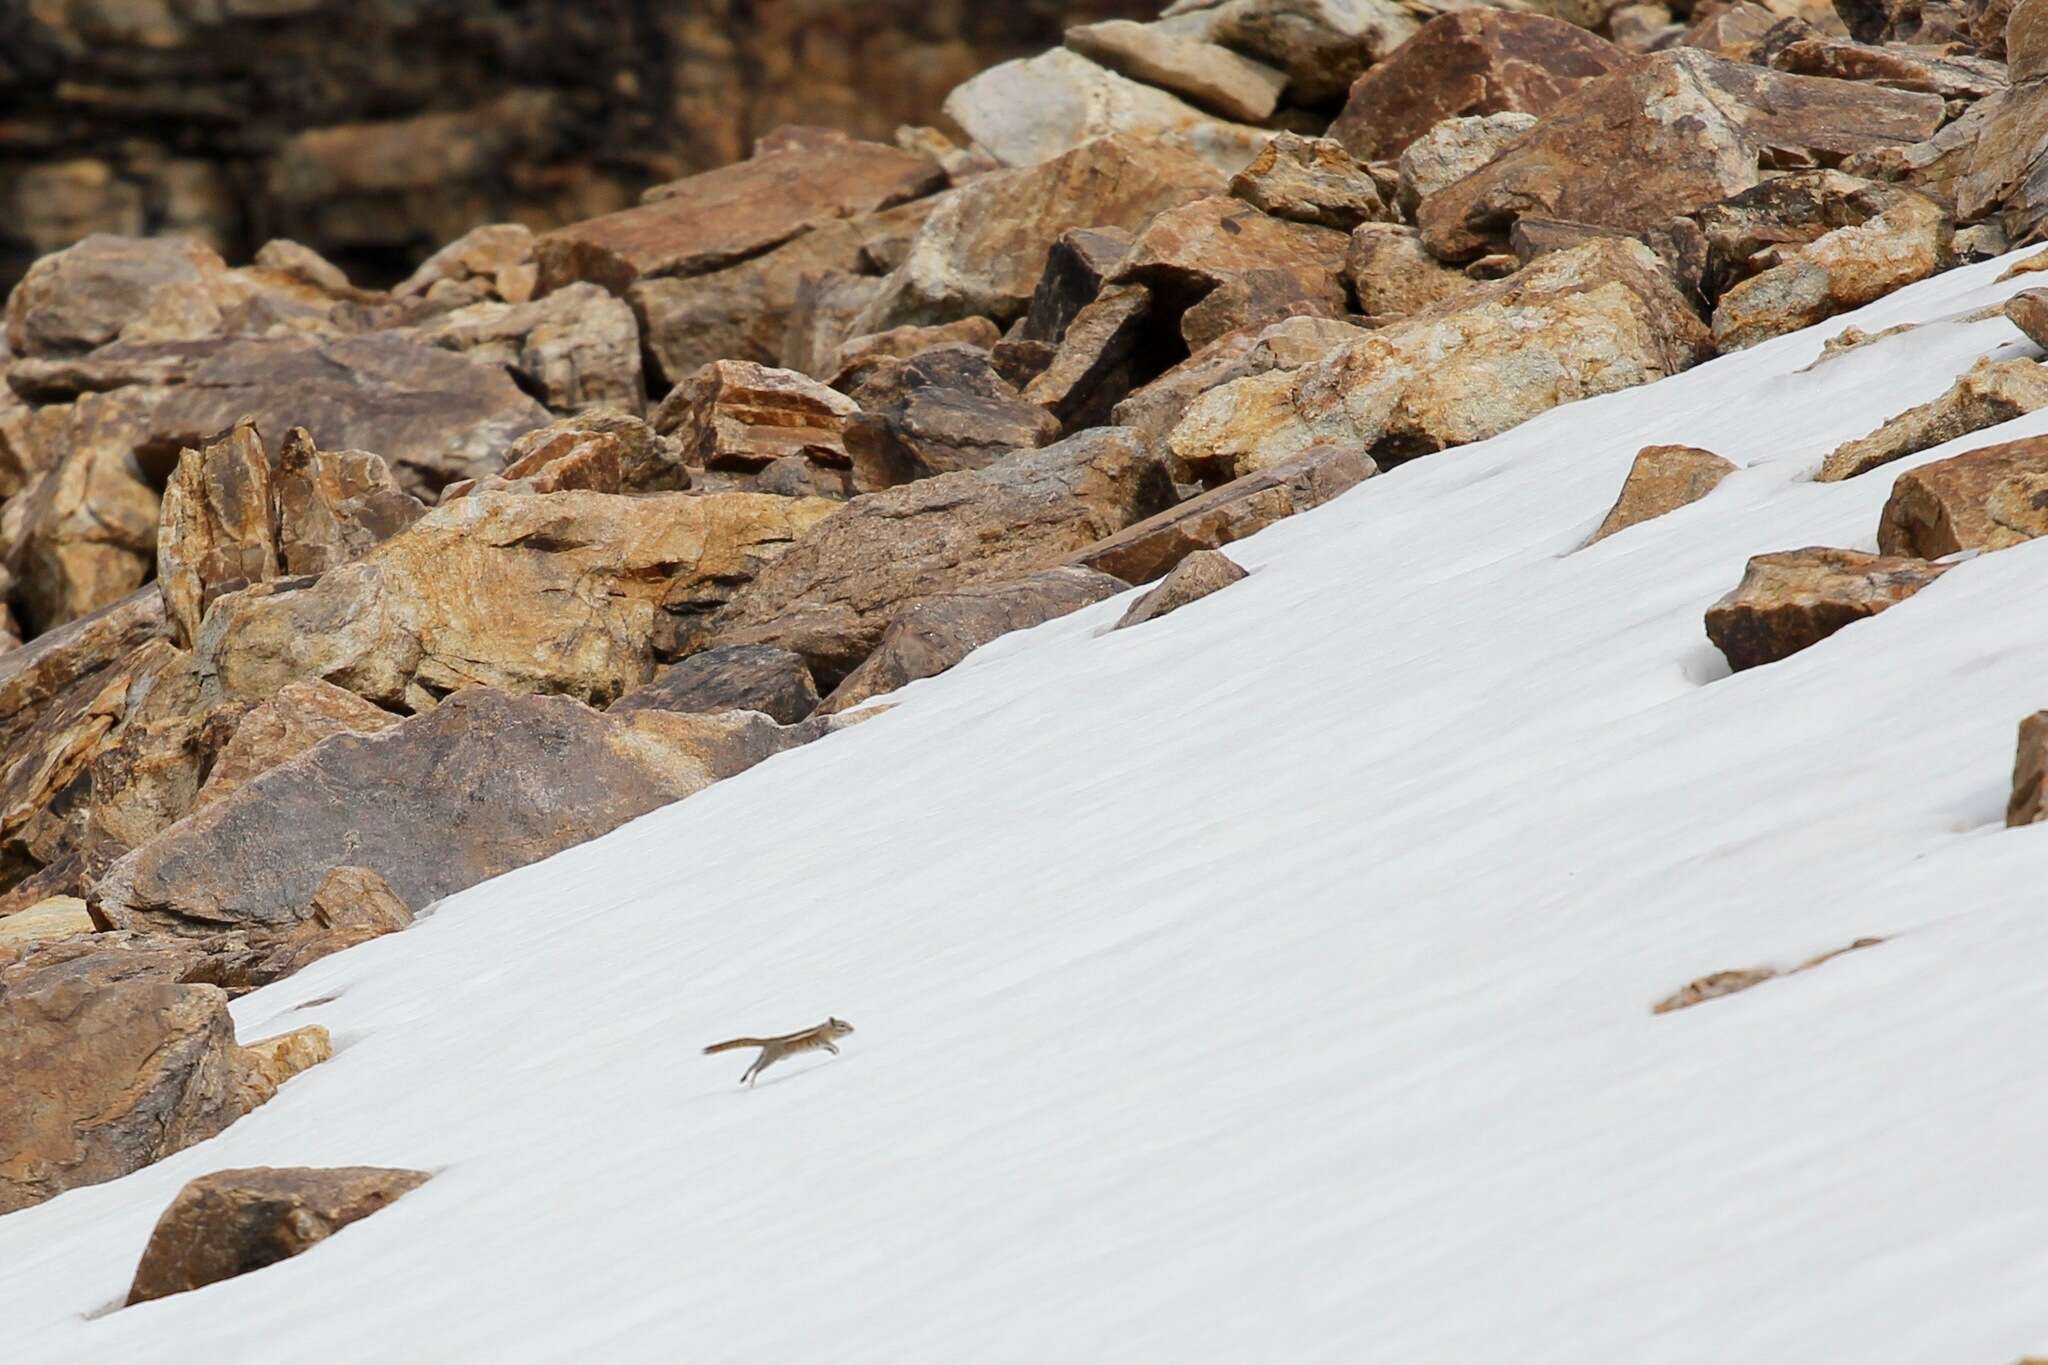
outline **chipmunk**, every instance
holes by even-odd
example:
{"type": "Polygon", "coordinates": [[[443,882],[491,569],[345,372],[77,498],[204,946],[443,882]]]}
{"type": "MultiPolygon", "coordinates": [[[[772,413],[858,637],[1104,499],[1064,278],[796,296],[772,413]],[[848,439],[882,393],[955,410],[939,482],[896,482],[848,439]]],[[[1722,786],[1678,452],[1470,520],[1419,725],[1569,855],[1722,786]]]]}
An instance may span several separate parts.
{"type": "Polygon", "coordinates": [[[757,1047],[762,1050],[741,1078],[742,1083],[751,1087],[759,1074],[769,1066],[791,1055],[821,1048],[837,1055],[839,1050],[834,1041],[855,1031],[851,1024],[832,1016],[821,1024],[799,1032],[770,1038],[740,1037],[706,1046],[702,1051],[707,1055],[744,1047],[757,1047]]]}

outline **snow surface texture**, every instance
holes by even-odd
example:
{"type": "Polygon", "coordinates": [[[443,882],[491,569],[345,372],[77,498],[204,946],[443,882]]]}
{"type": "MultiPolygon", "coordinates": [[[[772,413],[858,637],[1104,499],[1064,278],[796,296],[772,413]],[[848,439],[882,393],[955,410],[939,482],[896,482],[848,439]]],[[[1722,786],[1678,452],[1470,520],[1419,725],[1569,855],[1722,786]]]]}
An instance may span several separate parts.
{"type": "Polygon", "coordinates": [[[244,1039],[321,1021],[342,1050],[219,1137],[136,1174],[0,1219],[0,1358],[39,1361],[1438,1362],[2002,1362],[2048,1343],[2048,1093],[2037,1048],[2048,1029],[2047,828],[2003,829],[2017,720],[2048,703],[2048,540],[1971,560],[1913,599],[1787,661],[1730,677],[1701,624],[1750,554],[1820,543],[1868,549],[1892,479],[1909,465],[2048,428],[2048,410],[1843,484],[1808,481],[1831,446],[1939,393],[1978,356],[2037,353],[2005,320],[1945,321],[2027,286],[1994,262],[1950,273],[1829,324],[1395,471],[1230,550],[1253,576],[1166,619],[1110,635],[1125,598],[1008,639],[898,696],[898,709],[547,861],[450,898],[416,928],[329,959],[235,1006],[244,1039]],[[298,1259],[195,1292],[115,1312],[155,1218],[186,1179],[227,1166],[364,1163],[432,1168],[433,1182],[298,1259]],[[1700,444],[1745,466],[1702,502],[1581,551],[1641,445],[1700,444]],[[839,1057],[810,1054],[736,1089],[749,1054],[698,1055],[710,1040],[805,1027],[832,1012],[859,1026],[839,1057]],[[1741,994],[1657,1018],[1652,1003],[1709,971],[1799,961],[1871,934],[1891,941],[1741,994]],[[1810,367],[1826,334],[1930,323],[1810,367]]]}

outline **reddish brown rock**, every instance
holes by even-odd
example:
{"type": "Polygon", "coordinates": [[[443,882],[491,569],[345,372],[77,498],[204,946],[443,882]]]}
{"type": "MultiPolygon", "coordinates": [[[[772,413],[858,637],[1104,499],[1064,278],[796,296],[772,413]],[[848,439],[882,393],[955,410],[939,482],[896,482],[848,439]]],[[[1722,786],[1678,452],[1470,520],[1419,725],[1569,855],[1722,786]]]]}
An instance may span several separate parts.
{"type": "Polygon", "coordinates": [[[1909,192],[1887,209],[1864,222],[1832,230],[1803,247],[1775,253],[1776,264],[1729,290],[1718,299],[1712,321],[1717,348],[1724,353],[1807,327],[1870,302],[1951,266],[1953,225],[1948,215],[1930,199],[1909,192]]]}
{"type": "Polygon", "coordinates": [[[806,719],[819,706],[819,695],[805,662],[792,651],[764,645],[733,645],[706,650],[683,659],[657,676],[655,680],[624,695],[608,709],[615,714],[646,709],[708,714],[740,710],[762,712],[779,724],[790,725],[806,719]]]}
{"type": "Polygon", "coordinates": [[[1899,45],[1876,47],[1843,39],[1820,36],[1797,40],[1772,54],[1772,68],[1798,74],[1872,83],[1886,88],[1938,95],[1945,99],[1977,100],[2009,88],[2006,71],[2002,63],[1981,57],[1899,45]]]}
{"type": "Polygon", "coordinates": [[[1417,230],[1397,223],[1368,223],[1353,232],[1347,248],[1343,277],[1359,312],[1380,321],[1399,319],[1473,294],[1481,287],[1461,270],[1441,263],[1424,248],[1417,230]]]}
{"type": "Polygon", "coordinates": [[[235,707],[208,720],[207,730],[215,733],[212,762],[189,807],[201,810],[258,776],[336,734],[378,734],[399,724],[399,717],[343,689],[318,680],[291,683],[246,711],[235,707]]]}
{"type": "Polygon", "coordinates": [[[676,436],[687,464],[751,473],[784,456],[802,455],[818,463],[843,466],[848,462],[844,440],[847,421],[861,412],[858,405],[844,395],[804,375],[740,361],[721,361],[708,365],[679,384],[663,402],[651,421],[655,431],[676,436]]]}
{"type": "Polygon", "coordinates": [[[1479,8],[1454,11],[1434,18],[1390,56],[1360,75],[1329,134],[1362,161],[1392,159],[1443,119],[1514,111],[1543,116],[1584,83],[1627,65],[1631,55],[1580,28],[1543,15],[1479,8]]]}
{"type": "Polygon", "coordinates": [[[1060,439],[1061,420],[1032,401],[1009,392],[990,393],[940,385],[923,385],[847,422],[845,444],[856,491],[871,493],[943,474],[983,468],[1014,452],[1039,448],[1060,439]]]}
{"type": "Polygon", "coordinates": [[[1248,576],[1245,570],[1218,550],[1200,550],[1191,554],[1165,576],[1158,586],[1137,599],[1113,629],[1122,629],[1146,623],[1164,616],[1248,576]]]}
{"type": "Polygon", "coordinates": [[[188,647],[196,637],[201,614],[217,595],[280,576],[270,458],[254,422],[243,420],[216,441],[183,452],[164,493],[156,565],[175,644],[188,647]]]}
{"type": "Polygon", "coordinates": [[[2030,360],[1993,361],[1987,357],[1980,360],[1939,397],[1892,417],[1868,435],[1844,443],[1828,455],[1816,477],[1818,481],[1836,481],[1855,477],[1891,462],[2048,406],[2048,369],[2030,360]]]}
{"type": "Polygon", "coordinates": [[[1936,558],[1965,550],[1998,550],[2048,533],[2048,438],[2032,437],[1973,450],[1907,471],[1898,477],[1880,518],[1877,541],[1883,553],[1936,558]]]}
{"type": "Polygon", "coordinates": [[[4,752],[35,719],[40,709],[80,679],[110,665],[150,640],[162,638],[168,630],[161,594],[153,584],[92,613],[50,631],[17,648],[0,654],[0,752],[4,752]]]}
{"type": "Polygon", "coordinates": [[[2006,825],[2016,827],[2037,823],[2048,817],[2048,801],[2044,801],[2044,777],[2048,777],[2048,710],[2029,715],[2020,723],[2011,792],[2007,810],[2006,825]]]}
{"type": "Polygon", "coordinates": [[[296,575],[317,574],[359,557],[371,547],[401,532],[426,513],[425,505],[401,488],[382,456],[362,450],[320,450],[303,426],[287,431],[280,445],[272,481],[276,502],[279,552],[284,572],[296,575]]]}
{"type": "MultiPolygon", "coordinates": [[[[510,447],[503,477],[534,493],[578,486],[561,480],[576,478],[569,470],[616,469],[616,487],[597,490],[630,493],[674,491],[690,487],[691,477],[683,461],[681,442],[657,432],[649,422],[624,412],[596,408],[524,434],[510,447]]],[[[595,473],[584,486],[596,487],[610,476],[595,473]]]]}
{"type": "Polygon", "coordinates": [[[634,314],[627,304],[591,284],[571,284],[541,299],[521,304],[483,300],[395,333],[420,343],[464,355],[478,363],[501,365],[552,411],[569,414],[604,405],[637,414],[645,408],[641,340],[634,314]]]}
{"type": "Polygon", "coordinates": [[[1660,516],[1703,498],[1738,468],[1733,463],[1706,450],[1686,445],[1648,445],[1637,454],[1615,503],[1587,543],[1591,545],[1622,530],[1660,516]]]}
{"type": "Polygon", "coordinates": [[[990,319],[971,317],[946,324],[930,326],[907,325],[878,333],[850,337],[837,347],[827,383],[830,387],[841,388],[841,377],[852,367],[864,361],[884,357],[908,359],[926,350],[942,346],[963,345],[987,350],[1001,339],[1001,332],[990,319]]]}
{"type": "Polygon", "coordinates": [[[1232,194],[1272,217],[1348,231],[1364,221],[1387,221],[1396,216],[1383,200],[1371,173],[1332,138],[1308,138],[1283,131],[1275,136],[1250,164],[1230,181],[1232,194]]]}
{"type": "Polygon", "coordinates": [[[1045,264],[1024,315],[1014,332],[1014,339],[1057,344],[1078,312],[1095,299],[1130,249],[1132,236],[1120,230],[1073,229],[1058,236],[1049,248],[1045,264]]]}
{"type": "Polygon", "coordinates": [[[1114,407],[1137,385],[1166,367],[1156,357],[1139,354],[1160,329],[1152,289],[1140,284],[1117,284],[1106,287],[1075,314],[1045,367],[1030,382],[1023,394],[1029,402],[1040,405],[1057,420],[1057,428],[1072,430],[1105,423],[1114,407]]]}
{"type": "Polygon", "coordinates": [[[1233,0],[1217,7],[1211,39],[1287,73],[1287,98],[1294,104],[1319,106],[1339,100],[1360,72],[1387,58],[1415,33],[1419,23],[1410,9],[1392,0],[1233,0]]]}
{"type": "Polygon", "coordinates": [[[1785,658],[1830,636],[1843,627],[1879,613],[1916,593],[1947,571],[1945,567],[1919,559],[1817,547],[1752,557],[1740,584],[1706,612],[1706,633],[1736,671],[1785,658]]]}

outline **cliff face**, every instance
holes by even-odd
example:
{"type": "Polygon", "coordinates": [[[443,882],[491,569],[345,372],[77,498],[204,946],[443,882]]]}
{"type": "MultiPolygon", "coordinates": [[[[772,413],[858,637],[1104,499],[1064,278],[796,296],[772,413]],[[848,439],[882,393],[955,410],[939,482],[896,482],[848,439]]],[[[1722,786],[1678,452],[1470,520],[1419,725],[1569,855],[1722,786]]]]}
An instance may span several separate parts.
{"type": "Polygon", "coordinates": [[[61,0],[47,5],[0,7],[0,283],[13,281],[31,259],[94,232],[192,231],[235,258],[274,235],[296,238],[371,276],[394,273],[479,221],[515,220],[542,227],[628,205],[646,185],[744,156],[753,138],[783,122],[826,124],[885,140],[898,124],[931,121],[948,89],[991,63],[1058,43],[1062,23],[1149,9],[1141,0],[1032,0],[988,6],[954,0],[260,0],[61,0]]]}

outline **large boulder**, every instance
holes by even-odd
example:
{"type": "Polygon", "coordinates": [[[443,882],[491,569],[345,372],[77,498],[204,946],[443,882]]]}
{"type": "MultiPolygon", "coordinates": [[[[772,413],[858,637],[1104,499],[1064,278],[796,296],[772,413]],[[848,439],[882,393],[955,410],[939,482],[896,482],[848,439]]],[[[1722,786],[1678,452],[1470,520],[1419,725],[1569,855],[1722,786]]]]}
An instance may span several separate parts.
{"type": "Polygon", "coordinates": [[[1345,312],[1346,295],[1340,278],[1349,238],[1334,229],[1273,217],[1229,196],[1215,196],[1161,212],[1140,233],[1107,282],[1111,285],[1142,285],[1151,291],[1156,313],[1168,324],[1178,323],[1191,350],[1237,327],[1277,321],[1286,305],[1300,302],[1316,313],[1334,317],[1345,312]],[[1206,316],[1216,306],[1211,295],[1234,286],[1238,294],[1230,301],[1237,315],[1226,321],[1206,316]],[[1207,302],[1211,306],[1191,322],[1187,314],[1207,302]]]}
{"type": "Polygon", "coordinates": [[[1362,160],[1390,160],[1441,122],[1451,118],[1512,112],[1543,116],[1584,83],[1629,64],[1632,55],[1581,28],[1544,15],[1476,7],[1438,15],[1386,59],[1359,76],[1329,134],[1362,160]]]}
{"type": "Polygon", "coordinates": [[[1397,161],[1397,202],[1412,219],[1422,199],[1460,180],[1488,163],[1540,122],[1535,115],[1513,111],[1443,119],[1405,146],[1397,161]]]}
{"type": "Polygon", "coordinates": [[[819,524],[783,557],[739,591],[710,624],[704,644],[768,643],[802,653],[823,685],[835,684],[871,653],[894,614],[910,599],[1013,578],[1059,563],[1069,555],[1172,504],[1173,486],[1162,461],[1127,431],[1097,428],[1043,449],[1018,453],[982,469],[948,474],[855,499],[819,524]]]}
{"type": "Polygon", "coordinates": [[[347,1226],[373,1214],[431,1178],[427,1172],[380,1167],[266,1168],[222,1170],[188,1181],[158,1219],[137,1268],[125,1303],[132,1305],[203,1287],[296,1256],[347,1226]]]}
{"type": "Polygon", "coordinates": [[[38,261],[8,298],[5,315],[7,348],[24,357],[78,356],[115,340],[158,341],[198,339],[231,330],[235,310],[269,288],[318,296],[318,290],[294,290],[287,282],[231,270],[209,246],[189,237],[146,238],[94,235],[38,261]]]}
{"type": "Polygon", "coordinates": [[[202,782],[197,787],[188,809],[198,810],[223,798],[243,784],[337,734],[366,735],[380,733],[400,724],[400,717],[330,683],[314,680],[291,682],[252,707],[234,706],[209,714],[204,723],[212,758],[202,782]]]}
{"type": "Polygon", "coordinates": [[[792,651],[765,645],[732,645],[701,651],[664,670],[655,680],[624,695],[608,709],[613,714],[649,709],[701,714],[746,711],[762,712],[781,725],[792,725],[809,717],[818,707],[819,695],[804,659],[792,651]]]}
{"type": "Polygon", "coordinates": [[[159,587],[163,594],[174,643],[188,648],[197,636],[200,617],[217,595],[278,577],[281,571],[270,458],[255,424],[245,419],[214,441],[184,450],[163,495],[156,561],[159,587]]]}
{"type": "Polygon", "coordinates": [[[1703,498],[1738,467],[1731,462],[1706,450],[1690,446],[1666,444],[1644,447],[1636,456],[1617,499],[1587,543],[1591,544],[1703,498]]]}
{"type": "Polygon", "coordinates": [[[523,303],[481,301],[397,333],[420,343],[461,354],[476,362],[502,365],[553,412],[574,413],[602,405],[638,414],[645,406],[640,333],[631,307],[594,285],[577,282],[540,299],[523,303]]]}
{"type": "Polygon", "coordinates": [[[0,752],[8,748],[34,721],[40,709],[86,675],[105,668],[143,644],[167,635],[168,627],[161,594],[153,584],[0,655],[0,752]]]}
{"type": "Polygon", "coordinates": [[[1947,567],[1920,559],[1817,547],[1751,557],[1740,584],[1707,610],[1706,633],[1736,671],[1785,658],[1824,639],[1846,626],[1881,612],[1915,594],[1945,572],[1947,567]]]}
{"type": "Polygon", "coordinates": [[[2048,369],[2030,359],[1993,360],[1988,357],[1979,360],[1940,396],[1891,417],[1867,435],[1843,443],[1826,457],[1815,479],[1825,482],[1849,479],[1889,463],[2048,406],[2048,369]]]}
{"type": "Polygon", "coordinates": [[[567,694],[602,703],[645,681],[675,634],[717,607],[837,505],[828,501],[746,493],[632,497],[575,491],[539,495],[480,491],[444,505],[363,557],[312,580],[286,579],[221,598],[206,616],[196,647],[203,674],[219,696],[259,698],[294,680],[324,679],[388,707],[422,711],[452,690],[478,685],[567,694]]]}
{"type": "Polygon", "coordinates": [[[407,905],[422,906],[493,876],[574,846],[824,732],[823,721],[785,728],[752,711],[710,716],[649,709],[608,716],[565,697],[524,696],[479,687],[456,693],[433,710],[376,735],[336,735],[241,785],[113,864],[92,888],[91,908],[110,927],[200,936],[226,929],[288,930],[308,917],[315,892],[330,869],[345,865],[373,870],[407,905]]]}
{"type": "Polygon", "coordinates": [[[1864,222],[1835,229],[1807,245],[1782,254],[1782,262],[1742,282],[1720,297],[1711,320],[1717,348],[1725,353],[1803,328],[1877,299],[1950,266],[1953,223],[1939,206],[1923,195],[1906,194],[1890,208],[1864,222]]]}
{"type": "Polygon", "coordinates": [[[1935,558],[1966,550],[1999,550],[2048,533],[2048,438],[2031,437],[1974,450],[1912,469],[1898,477],[1881,515],[1878,532],[1879,549],[1888,554],[1935,558]]]}

